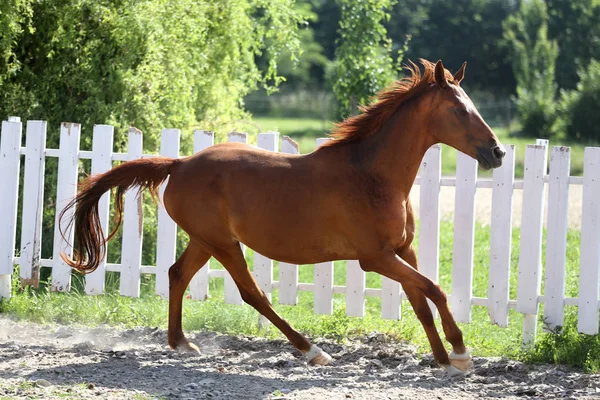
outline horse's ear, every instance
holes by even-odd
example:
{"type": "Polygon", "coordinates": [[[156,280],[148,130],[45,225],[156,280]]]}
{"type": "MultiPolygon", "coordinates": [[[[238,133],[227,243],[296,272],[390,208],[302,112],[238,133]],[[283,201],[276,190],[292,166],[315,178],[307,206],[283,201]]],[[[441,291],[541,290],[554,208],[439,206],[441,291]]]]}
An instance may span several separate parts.
{"type": "Polygon", "coordinates": [[[438,60],[438,61],[435,66],[435,80],[437,84],[443,88],[444,88],[448,87],[448,83],[445,76],[445,70],[441,60],[438,60]]]}
{"type": "Polygon", "coordinates": [[[466,61],[465,61],[460,68],[454,75],[454,79],[457,84],[460,84],[464,77],[465,70],[467,63],[466,61]]]}

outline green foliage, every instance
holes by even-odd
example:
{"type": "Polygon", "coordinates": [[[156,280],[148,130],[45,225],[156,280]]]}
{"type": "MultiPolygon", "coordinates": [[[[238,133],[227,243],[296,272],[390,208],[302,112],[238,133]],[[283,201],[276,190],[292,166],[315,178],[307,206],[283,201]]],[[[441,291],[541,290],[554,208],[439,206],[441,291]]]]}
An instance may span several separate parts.
{"type": "MultiPolygon", "coordinates": [[[[13,71],[0,84],[0,115],[19,115],[25,119],[47,119],[52,130],[62,121],[82,122],[88,133],[93,124],[108,123],[117,126],[117,145],[122,148],[127,127],[132,124],[145,131],[146,148],[156,149],[158,132],[164,127],[188,127],[199,120],[205,128],[231,127],[235,121],[245,117],[242,100],[249,91],[281,82],[276,67],[276,59],[284,49],[293,55],[298,47],[297,28],[300,18],[293,9],[291,0],[228,0],[209,2],[170,0],[158,2],[148,0],[102,1],[82,0],[42,1],[30,2],[21,1],[1,7],[3,22],[20,8],[30,10],[31,18],[15,18],[16,23],[2,39],[0,53],[9,58],[13,71]],[[265,59],[267,67],[261,72],[254,61],[259,55],[265,59]]],[[[56,144],[56,135],[50,135],[50,145],[56,144]]]]}
{"type": "Polygon", "coordinates": [[[331,78],[333,91],[339,103],[341,114],[345,116],[351,113],[356,113],[356,109],[359,104],[368,104],[373,96],[390,84],[394,78],[395,74],[391,52],[391,42],[383,23],[389,19],[388,9],[394,4],[395,0],[340,0],[342,12],[338,32],[340,36],[335,53],[335,63],[331,78]]]}
{"type": "Polygon", "coordinates": [[[277,66],[279,74],[286,80],[285,88],[297,90],[301,88],[318,86],[318,80],[321,78],[326,65],[330,61],[324,56],[322,46],[315,40],[312,25],[318,20],[318,16],[312,9],[310,2],[306,1],[298,1],[295,6],[296,13],[306,22],[299,27],[298,39],[301,44],[301,51],[295,54],[286,48],[282,51],[277,60],[277,66]]]}
{"type": "Polygon", "coordinates": [[[579,81],[576,90],[561,92],[560,110],[562,114],[563,123],[562,127],[568,138],[575,140],[581,140],[589,142],[600,142],[600,107],[600,61],[592,60],[586,69],[579,71],[579,81]]]}
{"type": "Polygon", "coordinates": [[[16,46],[23,32],[31,28],[30,22],[32,11],[31,4],[32,0],[5,0],[0,10],[0,85],[6,80],[10,79],[19,70],[20,62],[16,57],[16,46]]]}
{"type": "Polygon", "coordinates": [[[543,0],[533,0],[520,3],[521,7],[517,13],[508,17],[504,24],[504,38],[511,52],[513,70],[517,83],[517,108],[525,134],[537,137],[550,137],[556,118],[556,107],[555,96],[557,88],[555,81],[555,65],[558,54],[557,42],[548,40],[548,14],[546,5],[543,0]]]}
{"type": "Polygon", "coordinates": [[[534,347],[529,353],[525,353],[524,357],[526,361],[530,362],[560,364],[564,364],[584,369],[588,372],[593,373],[600,371],[600,336],[582,334],[577,331],[577,314],[576,309],[570,309],[565,315],[565,327],[559,327],[553,331],[545,331],[539,334],[534,347]]]}
{"type": "Polygon", "coordinates": [[[468,62],[467,74],[464,83],[470,90],[475,89],[486,91],[486,97],[505,97],[514,92],[515,84],[507,48],[502,46],[503,20],[515,11],[513,3],[505,0],[463,0],[458,2],[443,0],[411,0],[399,2],[393,9],[389,23],[390,37],[395,41],[401,40],[406,35],[411,35],[411,40],[407,55],[409,59],[425,58],[434,62],[441,58],[447,68],[457,70],[464,61],[468,62]]]}
{"type": "Polygon", "coordinates": [[[548,33],[549,37],[557,42],[560,50],[556,63],[556,81],[560,89],[574,89],[578,81],[578,72],[585,69],[592,59],[600,60],[600,0],[580,0],[576,1],[566,0],[546,0],[549,12],[548,33]]]}

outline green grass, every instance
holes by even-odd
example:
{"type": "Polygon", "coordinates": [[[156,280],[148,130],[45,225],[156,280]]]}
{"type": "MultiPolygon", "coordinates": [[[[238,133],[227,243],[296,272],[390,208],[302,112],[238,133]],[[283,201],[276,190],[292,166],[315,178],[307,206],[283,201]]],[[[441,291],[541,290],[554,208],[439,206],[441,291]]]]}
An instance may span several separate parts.
{"type": "MultiPolygon", "coordinates": [[[[266,131],[277,131],[284,135],[292,137],[299,145],[300,153],[308,153],[314,150],[316,146],[315,141],[317,137],[326,137],[328,131],[333,127],[333,123],[317,119],[283,118],[255,117],[252,124],[248,126],[248,131],[253,134],[266,131]]],[[[518,131],[518,125],[514,125],[509,128],[505,126],[492,128],[503,144],[514,144],[516,148],[516,177],[523,177],[525,152],[527,144],[535,144],[535,138],[530,138],[510,135],[510,132],[518,131]]],[[[583,156],[585,144],[562,139],[550,141],[550,146],[571,146],[571,175],[583,175],[583,156]]],[[[457,150],[443,144],[442,155],[442,176],[454,176],[456,168],[456,158],[457,150]]],[[[480,169],[479,176],[491,177],[493,172],[480,169]]],[[[592,142],[591,146],[599,146],[592,142]]]]}
{"type": "MultiPolygon", "coordinates": [[[[52,322],[91,325],[106,324],[125,327],[142,326],[167,327],[168,303],[154,295],[154,276],[145,275],[142,279],[142,296],[138,299],[118,296],[118,276],[112,273],[107,281],[108,294],[97,296],[86,296],[81,292],[82,278],[74,274],[72,293],[54,293],[49,291],[47,282],[37,290],[29,287],[22,291],[16,286],[18,273],[16,273],[13,299],[0,301],[0,313],[37,322],[52,322]]],[[[472,310],[472,323],[459,324],[464,333],[465,341],[476,356],[506,356],[534,362],[548,362],[565,363],[595,371],[600,370],[600,342],[597,336],[587,336],[576,333],[576,308],[568,307],[564,335],[559,335],[543,332],[543,314],[539,317],[538,340],[533,350],[523,353],[521,347],[522,315],[511,309],[509,328],[501,328],[492,324],[484,307],[475,306],[472,310]]],[[[313,338],[325,337],[344,342],[346,338],[380,332],[411,342],[422,352],[431,352],[426,337],[408,302],[403,302],[400,322],[380,319],[381,298],[367,297],[365,318],[346,317],[344,295],[334,295],[334,313],[330,316],[313,314],[313,293],[300,291],[298,305],[294,306],[278,305],[278,291],[273,294],[273,302],[278,313],[297,329],[313,338]]],[[[223,279],[210,279],[210,298],[204,302],[185,300],[183,312],[184,330],[206,330],[232,334],[247,334],[278,338],[283,335],[274,327],[265,332],[258,329],[256,312],[248,306],[224,305],[223,279]]],[[[473,296],[487,297],[490,233],[489,227],[477,225],[474,259],[473,296]]],[[[441,225],[440,285],[451,294],[453,225],[450,221],[443,221],[441,225]]],[[[566,296],[578,297],[579,231],[569,231],[568,239],[566,296]]],[[[519,250],[518,241],[520,231],[515,228],[513,232],[510,291],[512,299],[516,298],[519,250]]],[[[334,266],[334,284],[345,285],[345,262],[336,262],[334,266]]],[[[300,266],[299,282],[313,282],[314,266],[300,266]]],[[[381,277],[373,273],[367,273],[367,288],[381,288],[381,277]]],[[[248,250],[246,257],[252,267],[253,251],[248,250]]],[[[278,279],[278,263],[274,264],[274,280],[278,279]]],[[[223,268],[214,259],[210,268],[223,268]]]]}

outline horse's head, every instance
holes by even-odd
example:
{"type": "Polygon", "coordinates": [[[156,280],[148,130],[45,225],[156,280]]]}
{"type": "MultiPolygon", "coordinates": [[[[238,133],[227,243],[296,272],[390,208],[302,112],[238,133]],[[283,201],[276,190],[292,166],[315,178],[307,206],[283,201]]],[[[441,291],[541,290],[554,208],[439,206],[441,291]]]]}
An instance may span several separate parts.
{"type": "Polygon", "coordinates": [[[435,66],[435,89],[429,92],[433,96],[430,106],[429,130],[435,141],[446,144],[476,159],[484,169],[496,168],[502,165],[502,161],[505,154],[505,150],[492,130],[484,120],[465,91],[459,86],[464,77],[466,61],[454,76],[445,70],[440,59],[435,66]]]}

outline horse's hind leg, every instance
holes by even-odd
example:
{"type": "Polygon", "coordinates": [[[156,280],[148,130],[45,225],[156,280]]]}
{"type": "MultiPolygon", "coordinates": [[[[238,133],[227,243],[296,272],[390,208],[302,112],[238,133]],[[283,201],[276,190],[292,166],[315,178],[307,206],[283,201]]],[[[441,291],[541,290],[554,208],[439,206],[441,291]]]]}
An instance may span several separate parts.
{"type": "Polygon", "coordinates": [[[331,361],[331,357],[325,352],[316,346],[311,344],[304,336],[295,330],[284,320],[276,313],[264,292],[258,286],[248,268],[239,244],[235,244],[232,248],[222,251],[217,252],[213,255],[221,262],[231,275],[239,289],[243,300],[248,304],[255,308],[258,312],[268,319],[285,335],[294,346],[308,357],[309,363],[314,364],[326,365],[331,361]]]}
{"type": "Polygon", "coordinates": [[[197,271],[209,260],[211,255],[203,249],[191,239],[189,245],[181,256],[169,270],[169,313],[168,336],[168,342],[171,348],[179,350],[183,350],[199,352],[198,347],[188,341],[183,334],[182,325],[182,303],[184,293],[190,281],[197,271]]]}

